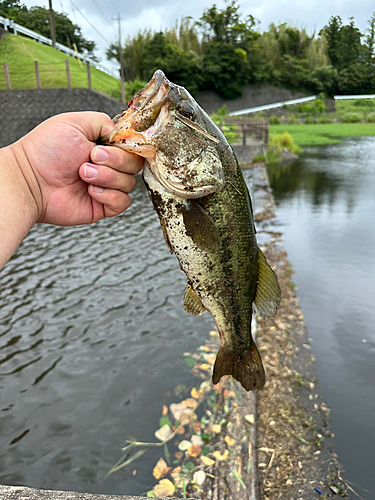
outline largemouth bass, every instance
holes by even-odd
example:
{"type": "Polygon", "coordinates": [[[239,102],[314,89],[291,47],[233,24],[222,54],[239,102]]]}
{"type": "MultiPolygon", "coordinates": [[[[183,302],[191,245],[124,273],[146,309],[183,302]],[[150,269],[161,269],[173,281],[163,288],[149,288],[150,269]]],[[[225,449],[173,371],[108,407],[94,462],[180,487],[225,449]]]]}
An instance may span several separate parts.
{"type": "Polygon", "coordinates": [[[143,178],[160,221],[165,240],[171,252],[175,254],[187,278],[184,300],[184,310],[196,316],[208,310],[214,318],[221,340],[213,371],[213,383],[217,384],[223,375],[232,375],[246,390],[261,389],[265,382],[265,374],[260,355],[251,334],[252,308],[263,316],[273,316],[280,301],[280,289],[275,275],[257,245],[250,195],[234,153],[220,130],[185,89],[168,81],[159,69],[147,85],[130,100],[128,109],[115,119],[116,128],[100,141],[140,155],[145,158],[143,178]]]}

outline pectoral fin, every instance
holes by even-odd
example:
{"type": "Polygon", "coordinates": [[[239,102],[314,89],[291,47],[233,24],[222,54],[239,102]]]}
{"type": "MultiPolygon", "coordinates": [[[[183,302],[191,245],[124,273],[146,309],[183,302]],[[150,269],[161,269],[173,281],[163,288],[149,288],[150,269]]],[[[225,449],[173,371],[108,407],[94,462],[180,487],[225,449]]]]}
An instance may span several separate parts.
{"type": "Polygon", "coordinates": [[[211,218],[197,202],[190,200],[187,206],[187,209],[183,211],[183,219],[186,230],[186,234],[191,237],[196,246],[202,250],[214,252],[220,247],[221,243],[218,231],[211,218]]]}
{"type": "Polygon", "coordinates": [[[207,309],[204,307],[199,298],[191,286],[189,282],[187,282],[184,296],[184,300],[183,304],[185,311],[196,316],[203,314],[207,309]]]}
{"type": "Polygon", "coordinates": [[[268,264],[264,255],[258,246],[258,256],[259,268],[258,281],[256,293],[253,303],[255,310],[260,317],[271,317],[275,315],[281,298],[281,293],[277,278],[274,272],[268,264]]]}

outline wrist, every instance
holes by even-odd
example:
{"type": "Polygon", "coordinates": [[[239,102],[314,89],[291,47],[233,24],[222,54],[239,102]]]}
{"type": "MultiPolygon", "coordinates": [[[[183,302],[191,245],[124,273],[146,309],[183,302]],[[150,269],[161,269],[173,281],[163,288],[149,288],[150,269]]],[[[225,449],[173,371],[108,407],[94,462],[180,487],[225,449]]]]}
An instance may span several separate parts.
{"type": "Polygon", "coordinates": [[[13,182],[15,182],[15,190],[22,201],[22,206],[25,217],[31,225],[30,228],[41,218],[43,207],[42,193],[40,187],[37,177],[35,174],[24,147],[22,139],[4,149],[8,152],[12,168],[13,182]]]}

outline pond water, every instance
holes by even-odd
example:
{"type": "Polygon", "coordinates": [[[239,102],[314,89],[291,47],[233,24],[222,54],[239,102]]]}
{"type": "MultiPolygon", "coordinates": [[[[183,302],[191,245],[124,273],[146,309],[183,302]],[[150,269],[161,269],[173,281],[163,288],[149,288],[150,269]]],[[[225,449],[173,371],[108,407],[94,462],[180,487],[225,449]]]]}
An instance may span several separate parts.
{"type": "Polygon", "coordinates": [[[207,314],[196,318],[184,312],[182,303],[186,279],[175,258],[167,250],[158,219],[140,177],[132,198],[132,207],[119,217],[102,221],[92,226],[67,228],[38,225],[30,233],[0,275],[0,484],[25,485],[36,487],[113,494],[142,494],[155,484],[151,472],[161,452],[151,450],[132,466],[105,478],[106,474],[122,455],[121,450],[127,437],[133,436],[142,441],[155,441],[154,432],[158,429],[162,406],[186,398],[186,394],[178,397],[172,392],[179,383],[191,388],[198,381],[188,371],[182,354],[204,344],[214,320],[207,314]]]}
{"type": "Polygon", "coordinates": [[[365,500],[375,499],[375,138],[346,139],[342,144],[307,149],[301,159],[285,167],[269,167],[269,175],[277,207],[277,222],[283,235],[283,241],[295,272],[294,277],[312,345],[324,400],[331,409],[330,417],[333,431],[336,436],[336,450],[348,480],[369,490],[369,493],[356,489],[365,500]]]}

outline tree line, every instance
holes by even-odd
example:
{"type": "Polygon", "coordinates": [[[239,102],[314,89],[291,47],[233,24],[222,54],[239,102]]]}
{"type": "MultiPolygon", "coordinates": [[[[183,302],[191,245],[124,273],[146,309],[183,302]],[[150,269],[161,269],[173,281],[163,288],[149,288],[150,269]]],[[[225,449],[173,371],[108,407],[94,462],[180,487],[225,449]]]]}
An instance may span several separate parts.
{"type": "MultiPolygon", "coordinates": [[[[251,15],[243,17],[235,1],[231,1],[221,10],[215,5],[205,10],[198,21],[186,18],[177,23],[175,27],[157,32],[146,30],[127,40],[123,50],[123,59],[126,80],[148,81],[156,69],[161,68],[172,81],[186,87],[193,93],[204,90],[213,90],[227,100],[241,95],[244,85],[265,83],[332,96],[336,94],[354,94],[375,93],[375,12],[368,22],[368,29],[362,34],[351,17],[346,25],[339,16],[333,16],[319,33],[310,35],[303,29],[299,29],[284,23],[279,25],[271,24],[266,32],[259,32],[259,22],[251,15]]],[[[115,43],[108,48],[107,57],[119,61],[119,45],[115,43]]]]}
{"type": "MultiPolygon", "coordinates": [[[[170,80],[187,88],[193,94],[203,90],[213,90],[227,100],[241,96],[244,85],[266,83],[293,89],[329,95],[375,93],[375,12],[369,20],[367,28],[363,34],[355,25],[354,17],[346,25],[339,16],[332,16],[321,31],[310,35],[306,31],[284,23],[279,25],[271,24],[267,31],[259,32],[259,22],[252,15],[242,16],[235,0],[227,0],[224,9],[218,9],[215,5],[205,10],[198,21],[188,18],[182,19],[172,28],[156,32],[145,30],[128,39],[122,49],[125,78],[133,88],[139,88],[150,79],[156,69],[162,69],[170,80]]],[[[49,10],[38,6],[28,8],[17,0],[0,0],[0,14],[45,36],[50,37],[49,10]]],[[[66,14],[54,12],[56,41],[74,48],[75,43],[79,51],[94,57],[95,43],[82,37],[81,28],[70,20],[66,14]]],[[[120,48],[118,43],[112,43],[107,51],[107,58],[120,61],[120,48]]]]}

